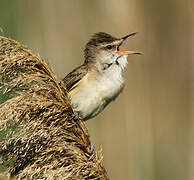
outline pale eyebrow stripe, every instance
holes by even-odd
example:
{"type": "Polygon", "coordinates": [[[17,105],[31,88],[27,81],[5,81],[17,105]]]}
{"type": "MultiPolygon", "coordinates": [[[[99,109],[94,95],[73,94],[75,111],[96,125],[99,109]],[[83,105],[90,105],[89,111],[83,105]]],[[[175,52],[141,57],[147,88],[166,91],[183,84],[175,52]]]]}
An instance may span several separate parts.
{"type": "Polygon", "coordinates": [[[101,47],[105,47],[109,45],[114,45],[112,46],[117,45],[121,42],[120,41],[116,41],[113,43],[105,44],[101,45],[101,47]]]}

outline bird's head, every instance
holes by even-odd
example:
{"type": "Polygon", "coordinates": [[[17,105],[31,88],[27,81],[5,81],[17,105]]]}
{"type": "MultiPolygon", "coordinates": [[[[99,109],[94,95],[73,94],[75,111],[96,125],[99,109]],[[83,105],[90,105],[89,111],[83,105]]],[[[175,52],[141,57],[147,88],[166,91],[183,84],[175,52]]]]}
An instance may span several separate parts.
{"type": "Polygon", "coordinates": [[[141,54],[140,52],[132,51],[126,51],[120,50],[120,46],[122,45],[124,41],[130,37],[135,35],[137,33],[132,33],[128,35],[121,38],[116,38],[106,33],[102,32],[99,32],[94,34],[86,45],[85,51],[85,63],[91,63],[98,64],[103,70],[107,69],[113,65],[116,65],[122,68],[122,69],[126,66],[127,62],[127,56],[133,54],[141,54]]]}

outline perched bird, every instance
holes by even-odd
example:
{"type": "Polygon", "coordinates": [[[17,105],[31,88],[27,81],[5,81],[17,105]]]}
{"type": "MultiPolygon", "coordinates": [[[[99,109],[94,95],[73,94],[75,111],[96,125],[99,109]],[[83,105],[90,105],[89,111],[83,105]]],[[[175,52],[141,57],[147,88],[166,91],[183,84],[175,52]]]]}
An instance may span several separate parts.
{"type": "Polygon", "coordinates": [[[71,72],[64,78],[62,82],[68,92],[71,102],[71,104],[75,112],[77,112],[83,120],[87,120],[94,117],[100,113],[105,107],[119,95],[123,89],[124,85],[124,81],[122,75],[123,71],[127,64],[127,59],[128,55],[133,54],[141,54],[140,52],[130,51],[124,51],[120,50],[120,47],[125,40],[129,37],[133,36],[137,33],[130,34],[121,38],[116,38],[106,33],[102,32],[97,32],[99,33],[94,34],[86,45],[84,52],[85,54],[85,60],[83,64],[75,69],[71,72]]]}

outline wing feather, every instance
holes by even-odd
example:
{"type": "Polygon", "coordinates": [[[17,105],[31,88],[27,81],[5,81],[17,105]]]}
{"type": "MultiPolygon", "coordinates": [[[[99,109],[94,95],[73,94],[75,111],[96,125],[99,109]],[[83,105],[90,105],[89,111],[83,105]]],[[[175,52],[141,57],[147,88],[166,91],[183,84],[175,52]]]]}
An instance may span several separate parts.
{"type": "Polygon", "coordinates": [[[82,78],[87,74],[88,70],[87,66],[86,65],[82,65],[80,66],[71,72],[63,79],[63,83],[66,88],[66,89],[68,92],[77,86],[82,78]]]}

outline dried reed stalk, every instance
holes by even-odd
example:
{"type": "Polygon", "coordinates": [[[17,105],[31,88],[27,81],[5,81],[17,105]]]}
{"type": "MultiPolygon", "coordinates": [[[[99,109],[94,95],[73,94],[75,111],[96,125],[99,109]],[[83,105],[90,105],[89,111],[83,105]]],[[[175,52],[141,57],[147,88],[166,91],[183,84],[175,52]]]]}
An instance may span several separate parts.
{"type": "Polygon", "coordinates": [[[26,47],[17,42],[0,36],[0,169],[5,174],[18,179],[56,179],[79,180],[84,179],[91,180],[108,179],[107,173],[102,165],[102,155],[94,151],[90,143],[88,132],[83,121],[78,118],[71,108],[65,89],[59,85],[53,73],[44,62],[26,47]]]}

